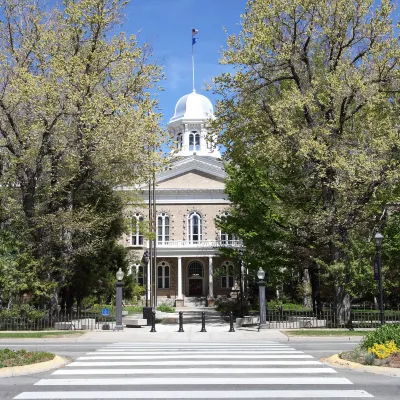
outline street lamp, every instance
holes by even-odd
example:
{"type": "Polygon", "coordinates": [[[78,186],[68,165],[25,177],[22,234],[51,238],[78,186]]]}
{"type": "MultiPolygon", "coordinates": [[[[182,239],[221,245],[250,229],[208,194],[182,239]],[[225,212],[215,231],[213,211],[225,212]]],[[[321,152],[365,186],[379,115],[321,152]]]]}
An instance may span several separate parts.
{"type": "Polygon", "coordinates": [[[147,249],[144,253],[143,257],[145,264],[145,268],[144,268],[146,272],[145,275],[145,307],[143,307],[143,319],[147,319],[147,326],[151,326],[152,316],[152,307],[149,307],[149,301],[148,294],[149,284],[148,277],[149,270],[148,266],[150,259],[150,254],[148,250],[147,249]]]}
{"type": "Polygon", "coordinates": [[[377,260],[379,288],[380,298],[380,321],[382,326],[385,323],[384,316],[383,297],[382,280],[382,276],[381,255],[381,248],[384,236],[378,232],[377,232],[375,236],[375,241],[377,253],[377,260]]]}
{"type": "Polygon", "coordinates": [[[124,276],[124,272],[123,272],[120,267],[119,269],[116,273],[117,282],[116,283],[116,323],[115,330],[123,330],[122,319],[122,289],[123,285],[122,280],[124,276]]]}
{"type": "Polygon", "coordinates": [[[148,306],[148,283],[147,279],[148,271],[148,265],[150,258],[149,252],[147,249],[144,253],[143,257],[145,264],[144,272],[145,290],[145,303],[147,308],[148,306]]]}
{"type": "Polygon", "coordinates": [[[265,273],[261,266],[257,272],[257,276],[259,280],[258,284],[259,286],[259,301],[260,313],[259,330],[268,328],[266,320],[266,309],[265,288],[265,283],[264,279],[265,277],[265,273]]]}
{"type": "Polygon", "coordinates": [[[243,298],[243,255],[243,251],[241,250],[238,251],[239,267],[240,295],[240,315],[242,319],[244,317],[243,298]]]}

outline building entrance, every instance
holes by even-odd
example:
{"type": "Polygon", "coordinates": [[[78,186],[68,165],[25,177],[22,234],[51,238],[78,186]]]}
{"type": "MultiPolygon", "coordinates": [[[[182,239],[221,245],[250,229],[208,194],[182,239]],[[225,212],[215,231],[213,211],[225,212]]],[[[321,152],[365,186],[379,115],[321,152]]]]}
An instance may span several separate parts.
{"type": "Polygon", "coordinates": [[[188,289],[189,287],[188,296],[203,296],[203,284],[204,272],[204,268],[203,264],[199,261],[195,260],[190,262],[188,266],[188,289]]]}
{"type": "Polygon", "coordinates": [[[201,296],[202,294],[202,283],[203,283],[202,279],[190,279],[189,282],[189,296],[201,296]]]}

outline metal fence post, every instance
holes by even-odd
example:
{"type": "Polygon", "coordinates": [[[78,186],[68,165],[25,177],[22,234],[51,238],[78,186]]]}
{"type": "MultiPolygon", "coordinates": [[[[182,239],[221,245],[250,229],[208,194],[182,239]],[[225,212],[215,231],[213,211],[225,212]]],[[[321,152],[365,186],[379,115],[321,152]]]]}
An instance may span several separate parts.
{"type": "Polygon", "coordinates": [[[230,315],[230,328],[229,332],[235,332],[235,330],[233,324],[233,313],[231,310],[230,315]]]}
{"type": "Polygon", "coordinates": [[[179,328],[178,332],[184,332],[183,327],[183,313],[181,310],[179,313],[179,328]]]}
{"type": "Polygon", "coordinates": [[[205,312],[202,312],[202,325],[201,332],[208,332],[206,331],[205,322],[205,312]]]}
{"type": "Polygon", "coordinates": [[[156,332],[155,325],[155,316],[156,314],[154,310],[152,313],[152,327],[150,332],[156,332]]]}

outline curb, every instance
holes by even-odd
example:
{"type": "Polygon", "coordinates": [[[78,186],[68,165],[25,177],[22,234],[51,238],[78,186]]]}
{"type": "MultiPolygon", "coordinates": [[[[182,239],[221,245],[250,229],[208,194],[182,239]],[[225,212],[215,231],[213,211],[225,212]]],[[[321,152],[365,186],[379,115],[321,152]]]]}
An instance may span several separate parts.
{"type": "Polygon", "coordinates": [[[39,363],[21,366],[10,367],[0,368],[0,378],[8,377],[12,377],[26,375],[34,374],[51,370],[65,365],[71,361],[56,355],[53,360],[43,362],[39,363]]]}
{"type": "Polygon", "coordinates": [[[400,368],[396,368],[376,366],[368,366],[346,360],[341,359],[338,354],[336,354],[329,357],[320,359],[322,362],[329,365],[333,367],[340,368],[350,369],[361,372],[365,372],[383,375],[396,377],[400,377],[400,368]]]}

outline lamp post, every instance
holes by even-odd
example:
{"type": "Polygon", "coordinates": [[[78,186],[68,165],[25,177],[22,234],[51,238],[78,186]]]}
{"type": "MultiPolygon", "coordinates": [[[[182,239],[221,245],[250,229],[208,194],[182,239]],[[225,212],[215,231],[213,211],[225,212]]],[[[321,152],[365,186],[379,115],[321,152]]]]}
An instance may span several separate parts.
{"type": "Polygon", "coordinates": [[[243,260],[243,251],[241,250],[238,251],[239,267],[240,295],[240,317],[242,318],[244,317],[243,298],[243,266],[242,268],[243,260]]]}
{"type": "Polygon", "coordinates": [[[144,253],[143,258],[145,263],[144,272],[145,290],[145,304],[147,308],[148,306],[148,264],[150,259],[149,252],[147,249],[144,253]]]}
{"type": "Polygon", "coordinates": [[[148,297],[149,291],[149,268],[150,254],[148,250],[147,249],[144,253],[143,257],[145,264],[145,272],[146,270],[145,277],[145,307],[143,307],[143,319],[147,319],[147,326],[150,326],[152,321],[152,307],[149,307],[149,295],[148,297]]]}
{"type": "Polygon", "coordinates": [[[382,326],[385,322],[384,315],[383,298],[382,279],[381,253],[381,248],[384,236],[378,232],[377,232],[375,236],[375,241],[377,253],[377,260],[379,289],[380,299],[380,321],[382,326]]]}
{"type": "Polygon", "coordinates": [[[265,284],[264,277],[265,279],[265,274],[264,270],[260,267],[257,273],[257,276],[259,280],[258,284],[259,286],[259,301],[260,313],[259,330],[268,328],[266,320],[266,309],[265,288],[265,284]]]}
{"type": "Polygon", "coordinates": [[[124,276],[124,272],[123,272],[120,267],[119,269],[116,273],[117,282],[116,283],[116,323],[115,330],[123,330],[122,319],[122,289],[123,285],[122,280],[124,276]]]}

